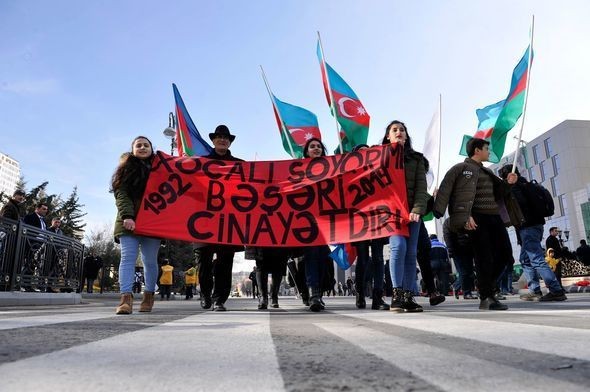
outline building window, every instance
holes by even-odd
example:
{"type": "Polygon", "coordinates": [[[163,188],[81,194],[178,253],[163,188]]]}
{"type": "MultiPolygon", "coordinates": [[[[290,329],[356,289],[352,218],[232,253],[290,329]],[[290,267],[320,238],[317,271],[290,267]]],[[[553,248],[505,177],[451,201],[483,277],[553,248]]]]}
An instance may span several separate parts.
{"type": "Polygon", "coordinates": [[[539,156],[539,145],[534,145],[532,149],[533,155],[534,164],[537,165],[539,162],[540,161],[539,156]]]}
{"type": "Polygon", "coordinates": [[[550,137],[546,139],[545,138],[544,143],[545,149],[547,157],[548,158],[550,158],[553,154],[551,138],[550,137]]]}
{"type": "Polygon", "coordinates": [[[567,215],[568,211],[567,201],[565,197],[565,194],[563,194],[558,197],[559,205],[559,206],[561,210],[561,216],[563,216],[567,215]]]}
{"type": "Polygon", "coordinates": [[[557,176],[560,172],[560,162],[559,155],[556,155],[552,157],[552,163],[555,175],[557,176]]]}
{"type": "Polygon", "coordinates": [[[539,165],[540,173],[540,182],[544,182],[545,181],[547,177],[546,166],[546,161],[542,161],[539,165]]]}
{"type": "Polygon", "coordinates": [[[552,178],[551,179],[551,186],[552,194],[555,198],[557,196],[560,190],[559,178],[558,177],[554,177],[552,178]]]}

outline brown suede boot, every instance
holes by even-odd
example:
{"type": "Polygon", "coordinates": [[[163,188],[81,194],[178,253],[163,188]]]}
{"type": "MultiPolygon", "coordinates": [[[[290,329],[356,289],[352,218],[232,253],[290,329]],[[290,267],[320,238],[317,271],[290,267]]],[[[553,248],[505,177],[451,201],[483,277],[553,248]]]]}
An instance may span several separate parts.
{"type": "Polygon", "coordinates": [[[151,312],[154,302],[154,292],[144,291],[142,302],[141,301],[139,312],[151,312]]]}
{"type": "Polygon", "coordinates": [[[133,301],[133,295],[130,293],[122,293],[121,296],[121,300],[119,305],[116,309],[116,314],[130,314],[132,313],[133,301]]]}

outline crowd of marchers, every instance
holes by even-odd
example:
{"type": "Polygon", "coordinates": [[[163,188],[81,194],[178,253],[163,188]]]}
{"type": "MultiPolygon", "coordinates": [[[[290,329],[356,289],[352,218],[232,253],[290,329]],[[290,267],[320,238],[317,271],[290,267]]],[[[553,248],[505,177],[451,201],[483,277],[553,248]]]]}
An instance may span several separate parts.
{"type": "MultiPolygon", "coordinates": [[[[408,208],[408,235],[398,235],[354,243],[357,253],[354,289],[357,309],[367,308],[365,293],[370,285],[370,309],[402,313],[422,312],[423,308],[414,298],[421,291],[417,282],[417,264],[420,269],[425,294],[431,306],[440,304],[448,293],[448,257],[453,258],[459,277],[453,284],[453,291],[469,300],[479,300],[479,309],[486,311],[506,310],[508,306],[502,302],[504,292],[513,290],[510,278],[515,260],[507,230],[512,225],[516,230],[520,251],[520,261],[530,292],[520,297],[527,301],[562,301],[567,299],[560,281],[559,261],[564,252],[556,236],[557,228],[552,228],[544,249],[542,243],[546,212],[535,209],[528,181],[510,166],[503,167],[499,177],[482,164],[489,160],[489,141],[473,138],[467,144],[467,158],[449,169],[434,195],[428,195],[426,175],[430,164],[423,155],[414,149],[406,125],[400,121],[392,121],[385,129],[382,145],[395,142],[404,146],[404,167],[408,208]],[[448,218],[444,222],[444,244],[434,235],[429,236],[422,218],[431,212],[440,220],[448,211],[448,218]],[[383,260],[384,246],[389,246],[389,260],[383,260]],[[541,278],[548,290],[541,292],[541,278]],[[372,280],[366,279],[369,270],[372,280]]],[[[134,234],[138,210],[151,168],[154,152],[151,141],[146,136],[138,136],[132,141],[131,150],[123,154],[112,178],[111,189],[116,201],[117,213],[114,233],[115,239],[121,246],[121,261],[119,267],[120,302],[116,314],[129,314],[133,313],[135,264],[137,256],[142,253],[144,288],[139,312],[152,312],[159,273],[157,259],[161,239],[134,234]]],[[[256,261],[256,268],[251,277],[259,292],[258,310],[279,307],[278,292],[283,275],[288,274],[304,304],[311,312],[319,312],[327,308],[323,298],[326,291],[334,289],[333,264],[328,244],[294,248],[255,247],[249,250],[256,261]],[[268,275],[272,274],[272,285],[268,285],[268,275]]],[[[230,295],[234,254],[244,250],[243,246],[202,244],[194,250],[194,282],[198,282],[201,294],[200,304],[203,309],[226,311],[225,303],[230,295]]],[[[243,161],[232,155],[229,148],[236,138],[225,125],[219,125],[209,136],[215,147],[206,158],[227,161],[243,161]]],[[[310,138],[302,150],[305,158],[326,156],[326,148],[320,139],[310,138]]],[[[578,253],[588,263],[588,246],[583,243],[578,253]]],[[[369,147],[361,144],[356,149],[369,147]]]]}

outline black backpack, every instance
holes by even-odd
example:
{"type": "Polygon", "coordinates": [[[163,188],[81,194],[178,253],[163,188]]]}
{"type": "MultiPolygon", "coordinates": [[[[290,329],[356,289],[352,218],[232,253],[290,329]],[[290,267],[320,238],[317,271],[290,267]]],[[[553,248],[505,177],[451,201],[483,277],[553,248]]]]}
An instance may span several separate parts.
{"type": "Polygon", "coordinates": [[[529,205],[529,209],[535,214],[545,217],[551,217],[554,213],[555,207],[553,198],[550,192],[546,188],[539,184],[538,184],[536,180],[532,180],[525,183],[523,187],[525,196],[529,205]]]}

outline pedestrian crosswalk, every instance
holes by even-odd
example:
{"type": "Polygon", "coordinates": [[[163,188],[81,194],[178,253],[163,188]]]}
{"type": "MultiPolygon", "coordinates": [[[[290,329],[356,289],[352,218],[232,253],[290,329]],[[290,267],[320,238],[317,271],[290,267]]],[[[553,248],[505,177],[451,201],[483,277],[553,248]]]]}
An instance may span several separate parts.
{"type": "Polygon", "coordinates": [[[562,391],[575,391],[579,388],[576,384],[563,381],[555,381],[543,375],[532,374],[522,370],[488,360],[480,359],[476,356],[439,347],[360,326],[352,326],[348,323],[322,323],[316,324],[326,331],[332,333],[361,348],[406,371],[414,374],[431,384],[448,391],[470,390],[487,391],[510,390],[527,380],[527,389],[542,390],[545,386],[550,384],[562,391]]]}
{"type": "MultiPolygon", "coordinates": [[[[408,314],[403,314],[398,317],[388,317],[381,314],[371,313],[362,317],[365,320],[369,320],[426,332],[458,337],[512,348],[539,350],[541,353],[575,358],[581,360],[590,361],[590,350],[584,351],[579,350],[581,342],[590,342],[590,329],[578,329],[565,326],[559,327],[514,322],[509,319],[505,321],[486,319],[460,318],[435,314],[426,314],[417,319],[408,314]]],[[[358,313],[347,313],[351,317],[360,317],[358,313]]],[[[551,317],[546,311],[547,317],[551,317]]]]}
{"type": "Polygon", "coordinates": [[[281,308],[258,312],[253,300],[229,300],[227,312],[202,311],[195,301],[157,302],[153,313],[114,316],[112,303],[101,306],[0,312],[0,367],[0,391],[26,391],[44,389],[103,391],[138,390],[174,391],[189,388],[194,391],[235,391],[412,390],[471,391],[557,389],[561,392],[590,390],[590,298],[580,296],[569,304],[546,307],[517,303],[513,312],[479,312],[461,302],[450,301],[436,308],[427,308],[423,314],[394,314],[386,311],[356,310],[350,298],[326,299],[329,311],[316,314],[306,311],[296,299],[281,299],[281,308]]]}

